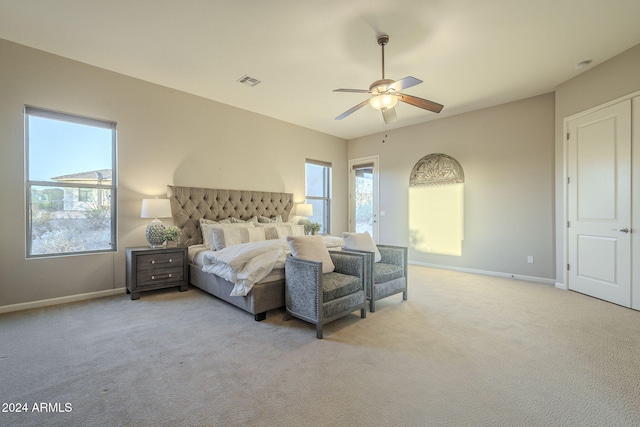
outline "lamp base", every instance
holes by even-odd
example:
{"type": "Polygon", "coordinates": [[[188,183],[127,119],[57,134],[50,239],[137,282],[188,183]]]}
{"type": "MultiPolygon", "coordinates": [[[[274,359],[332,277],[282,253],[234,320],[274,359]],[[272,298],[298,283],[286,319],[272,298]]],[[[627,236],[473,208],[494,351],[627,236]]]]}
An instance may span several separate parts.
{"type": "Polygon", "coordinates": [[[149,223],[146,229],[146,239],[150,247],[154,248],[158,248],[163,246],[164,242],[164,235],[165,225],[159,220],[156,218],[150,223],[149,223]]]}

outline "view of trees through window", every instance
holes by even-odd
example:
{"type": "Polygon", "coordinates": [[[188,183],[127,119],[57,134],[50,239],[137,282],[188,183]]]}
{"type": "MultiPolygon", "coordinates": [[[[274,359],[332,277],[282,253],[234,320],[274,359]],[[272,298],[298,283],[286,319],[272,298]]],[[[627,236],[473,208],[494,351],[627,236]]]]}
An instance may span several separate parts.
{"type": "Polygon", "coordinates": [[[26,107],[26,147],[28,155],[27,172],[28,221],[27,238],[28,256],[67,254],[115,250],[115,209],[113,172],[115,163],[115,123],[90,119],[26,107]]]}

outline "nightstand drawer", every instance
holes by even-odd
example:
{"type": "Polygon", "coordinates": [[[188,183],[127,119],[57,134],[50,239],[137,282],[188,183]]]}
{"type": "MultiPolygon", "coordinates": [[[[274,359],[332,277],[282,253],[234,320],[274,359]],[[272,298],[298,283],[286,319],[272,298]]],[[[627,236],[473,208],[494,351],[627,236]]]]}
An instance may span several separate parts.
{"type": "Polygon", "coordinates": [[[176,268],[167,268],[151,270],[138,271],[137,276],[137,285],[140,287],[159,284],[184,281],[184,271],[182,267],[178,267],[176,268]]]}
{"type": "Polygon", "coordinates": [[[141,255],[137,256],[137,271],[160,269],[177,267],[179,268],[183,266],[183,254],[179,252],[170,252],[166,253],[161,253],[141,255]]]}

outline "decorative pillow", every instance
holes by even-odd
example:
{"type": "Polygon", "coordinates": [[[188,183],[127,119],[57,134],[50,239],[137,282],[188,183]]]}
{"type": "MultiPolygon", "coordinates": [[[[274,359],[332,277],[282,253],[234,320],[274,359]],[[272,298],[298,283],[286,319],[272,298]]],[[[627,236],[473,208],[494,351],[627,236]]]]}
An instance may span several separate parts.
{"type": "Polygon", "coordinates": [[[206,226],[209,225],[214,224],[218,224],[218,222],[216,221],[203,218],[199,219],[201,234],[202,232],[203,242],[203,243],[208,249],[213,241],[211,236],[209,232],[208,234],[206,226]]]}
{"type": "Polygon", "coordinates": [[[222,220],[218,221],[202,218],[198,221],[200,221],[200,224],[224,224],[226,223],[227,224],[232,222],[230,217],[222,220]]]}
{"type": "Polygon", "coordinates": [[[264,224],[271,223],[283,223],[282,215],[278,215],[273,218],[269,218],[261,215],[257,217],[259,223],[266,223],[264,224]]]}
{"type": "Polygon", "coordinates": [[[345,249],[361,250],[362,251],[374,252],[375,254],[374,258],[376,263],[381,261],[381,255],[372,237],[369,233],[365,231],[364,233],[355,233],[343,232],[344,246],[345,249]]]}
{"type": "Polygon", "coordinates": [[[221,250],[227,247],[233,246],[238,244],[265,240],[265,229],[248,226],[249,227],[232,227],[216,228],[212,230],[212,233],[215,250],[221,250]]]}
{"type": "Polygon", "coordinates": [[[317,261],[322,261],[322,274],[333,272],[335,268],[328,251],[324,244],[321,236],[289,236],[285,238],[293,256],[304,260],[317,261]]]}
{"type": "Polygon", "coordinates": [[[284,239],[289,236],[304,236],[304,226],[298,225],[281,223],[283,224],[275,226],[272,223],[269,227],[264,227],[266,239],[284,239]]]}
{"type": "Polygon", "coordinates": [[[206,223],[201,218],[200,224],[203,240],[204,245],[208,247],[212,250],[216,250],[215,245],[213,238],[213,229],[226,228],[249,227],[254,227],[254,224],[250,222],[246,223],[206,223]]]}

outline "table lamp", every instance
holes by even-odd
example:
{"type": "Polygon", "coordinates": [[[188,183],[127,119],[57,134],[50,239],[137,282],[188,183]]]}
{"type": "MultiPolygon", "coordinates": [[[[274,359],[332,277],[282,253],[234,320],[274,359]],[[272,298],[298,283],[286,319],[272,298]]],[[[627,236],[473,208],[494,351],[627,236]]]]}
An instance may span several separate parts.
{"type": "Polygon", "coordinates": [[[302,217],[302,218],[298,220],[297,224],[304,226],[305,232],[306,234],[310,234],[310,230],[309,225],[310,227],[311,222],[308,217],[313,216],[313,205],[309,203],[298,203],[296,206],[296,215],[302,217]]]}
{"type": "Polygon", "coordinates": [[[165,225],[157,218],[164,218],[172,216],[171,212],[170,199],[160,199],[157,198],[153,199],[142,199],[141,218],[155,218],[148,225],[146,229],[146,239],[148,242],[150,247],[154,248],[161,247],[164,242],[164,235],[165,225]]]}

